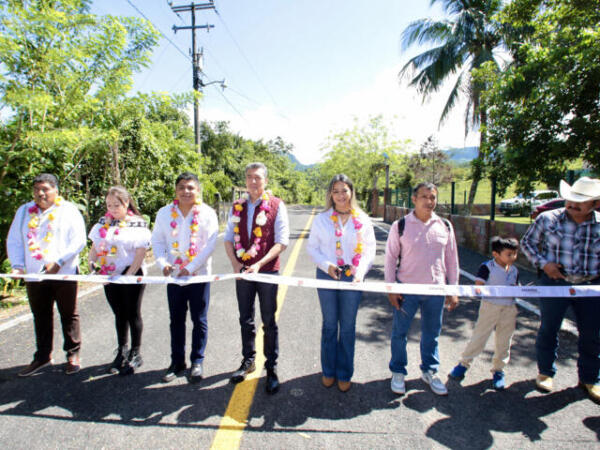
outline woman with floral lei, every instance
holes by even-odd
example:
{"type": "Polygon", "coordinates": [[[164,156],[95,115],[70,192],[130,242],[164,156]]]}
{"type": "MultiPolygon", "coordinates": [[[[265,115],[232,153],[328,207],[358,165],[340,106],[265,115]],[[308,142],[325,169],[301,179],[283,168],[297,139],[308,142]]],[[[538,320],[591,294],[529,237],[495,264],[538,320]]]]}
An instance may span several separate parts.
{"type": "MultiPolygon", "coordinates": [[[[211,271],[211,255],[214,250],[218,233],[218,221],[215,211],[201,201],[200,183],[196,174],[185,172],[177,177],[175,184],[175,200],[158,211],[152,235],[152,242],[154,254],[164,276],[185,277],[199,275],[209,275],[211,271]]],[[[192,283],[181,285],[172,283],[167,285],[167,293],[170,317],[171,353],[171,362],[163,377],[163,382],[168,382],[183,374],[186,368],[185,356],[186,320],[188,305],[193,326],[190,358],[191,362],[190,382],[199,381],[203,375],[203,362],[207,339],[207,314],[209,305],[210,289],[209,283],[192,283]]]]}
{"type": "MultiPolygon", "coordinates": [[[[116,186],[109,189],[106,196],[106,213],[93,227],[89,234],[92,244],[88,257],[88,261],[92,273],[111,276],[122,275],[143,275],[143,263],[146,252],[150,245],[150,233],[147,224],[138,211],[129,192],[124,187],[116,186]]],[[[123,284],[109,283],[104,286],[106,298],[114,313],[118,346],[115,359],[107,369],[108,373],[125,375],[132,374],[143,362],[140,353],[142,329],[141,305],[145,284],[123,284]],[[127,355],[127,342],[129,331],[131,335],[131,349],[127,355]]]]}
{"type": "MultiPolygon", "coordinates": [[[[368,216],[358,207],[352,182],[345,174],[339,174],[334,176],[329,184],[326,195],[326,211],[321,213],[315,218],[310,233],[307,249],[313,261],[317,266],[317,279],[359,283],[363,281],[374,260],[376,244],[372,225],[368,216]]],[[[318,288],[318,294],[323,318],[321,344],[322,384],[326,387],[330,387],[337,381],[339,391],[345,392],[350,389],[354,367],[355,329],[357,313],[363,292],[354,290],[324,289],[318,288]]]]}
{"type": "MultiPolygon", "coordinates": [[[[85,246],[85,226],[83,218],[75,205],[63,199],[58,194],[58,180],[53,174],[40,174],[33,179],[33,201],[26,203],[18,209],[7,237],[7,250],[13,273],[17,274],[32,273],[61,274],[76,274],[78,270],[79,254],[85,246]]],[[[44,280],[39,282],[27,281],[25,285],[34,321],[37,349],[32,362],[18,373],[21,377],[30,376],[52,362],[51,356],[53,344],[53,306],[56,301],[61,320],[64,338],[64,349],[67,354],[66,374],[77,373],[81,367],[79,357],[81,342],[79,319],[77,308],[77,281],[44,280]]]]}

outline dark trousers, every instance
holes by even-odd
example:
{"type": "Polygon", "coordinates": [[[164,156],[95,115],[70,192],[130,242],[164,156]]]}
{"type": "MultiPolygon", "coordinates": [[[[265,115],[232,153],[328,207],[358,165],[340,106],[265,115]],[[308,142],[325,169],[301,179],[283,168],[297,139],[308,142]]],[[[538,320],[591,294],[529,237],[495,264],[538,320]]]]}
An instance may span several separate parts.
{"type": "MultiPolygon", "coordinates": [[[[254,360],[256,354],[255,345],[256,329],[254,317],[256,295],[258,294],[261,317],[263,325],[264,339],[263,343],[264,347],[264,354],[266,359],[265,366],[268,370],[276,368],[278,353],[278,328],[275,317],[277,306],[277,299],[278,285],[274,284],[243,280],[236,280],[236,291],[240,318],[243,359],[254,360]]],[[[269,272],[271,274],[278,272],[269,272]]]]}
{"type": "Polygon", "coordinates": [[[210,283],[197,283],[181,286],[173,284],[167,284],[167,292],[170,316],[171,352],[171,362],[175,364],[185,364],[186,316],[189,302],[190,315],[193,324],[191,352],[190,357],[192,364],[203,362],[207,339],[207,317],[210,295],[210,283]]]}
{"type": "Polygon", "coordinates": [[[48,281],[38,282],[26,282],[26,289],[34,321],[37,350],[34,356],[35,360],[44,362],[50,359],[53,347],[53,306],[56,301],[61,320],[64,342],[63,348],[68,358],[79,354],[81,344],[80,319],[77,307],[77,297],[78,287],[77,282],[65,281],[48,281]]]}
{"type": "MultiPolygon", "coordinates": [[[[145,288],[145,284],[114,284],[110,283],[104,286],[104,289],[107,300],[115,316],[115,322],[118,346],[123,348],[127,345],[129,330],[131,334],[131,349],[139,350],[141,343],[141,337],[143,329],[143,323],[141,313],[141,309],[142,299],[145,288]]],[[[143,275],[141,267],[135,275],[143,275]]],[[[127,268],[122,272],[124,273],[129,269],[127,268]]]]}
{"type": "MultiPolygon", "coordinates": [[[[600,384],[600,297],[583,297],[577,298],[559,297],[557,298],[540,298],[540,304],[541,318],[536,343],[537,360],[539,373],[552,377],[556,374],[557,368],[555,362],[559,345],[558,336],[562,321],[569,306],[573,307],[578,331],[578,357],[577,361],[579,380],[586,384],[600,384]]],[[[563,280],[553,280],[543,274],[541,281],[543,285],[571,286],[563,280]]],[[[583,285],[600,285],[600,279],[583,285]]]]}

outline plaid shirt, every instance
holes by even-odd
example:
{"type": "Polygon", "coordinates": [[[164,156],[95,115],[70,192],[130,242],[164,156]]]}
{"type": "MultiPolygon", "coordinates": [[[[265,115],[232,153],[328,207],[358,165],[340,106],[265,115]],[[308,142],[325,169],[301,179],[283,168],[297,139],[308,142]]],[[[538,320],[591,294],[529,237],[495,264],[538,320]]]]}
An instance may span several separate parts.
{"type": "Polygon", "coordinates": [[[562,265],[567,275],[600,276],[600,212],[594,211],[591,219],[579,224],[570,219],[567,214],[565,208],[561,208],[542,213],[529,228],[521,240],[522,251],[533,265],[541,269],[548,263],[557,263],[562,265]]]}

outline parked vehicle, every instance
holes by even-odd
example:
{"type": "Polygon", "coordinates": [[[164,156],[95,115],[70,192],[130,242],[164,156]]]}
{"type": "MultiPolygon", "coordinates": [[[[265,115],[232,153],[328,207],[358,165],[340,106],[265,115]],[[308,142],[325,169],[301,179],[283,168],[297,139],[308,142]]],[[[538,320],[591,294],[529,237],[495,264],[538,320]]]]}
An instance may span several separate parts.
{"type": "Polygon", "coordinates": [[[531,213],[531,218],[534,219],[543,212],[555,209],[565,207],[565,200],[561,198],[551,200],[547,202],[537,206],[535,208],[531,213]]]}
{"type": "Polygon", "coordinates": [[[527,210],[527,201],[520,195],[510,199],[506,199],[501,201],[498,207],[499,211],[506,216],[510,216],[512,214],[516,214],[520,215],[527,210]]]}
{"type": "Polygon", "coordinates": [[[544,204],[549,201],[555,199],[559,199],[560,197],[559,193],[554,190],[538,190],[533,192],[528,200],[531,211],[534,211],[537,206],[544,204]]]}

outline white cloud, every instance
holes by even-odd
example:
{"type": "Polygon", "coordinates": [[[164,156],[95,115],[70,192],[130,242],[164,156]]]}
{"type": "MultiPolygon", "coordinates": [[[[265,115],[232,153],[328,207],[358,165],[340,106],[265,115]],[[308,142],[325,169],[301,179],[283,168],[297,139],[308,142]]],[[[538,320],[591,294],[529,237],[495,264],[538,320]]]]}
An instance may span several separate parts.
{"type": "Polygon", "coordinates": [[[439,117],[451,87],[451,82],[444,86],[424,104],[414,88],[399,85],[397,75],[401,66],[396,66],[387,69],[379,74],[370,85],[323,105],[316,110],[301,114],[286,113],[289,119],[283,118],[274,108],[263,106],[253,109],[242,110],[243,119],[238,115],[221,109],[201,108],[201,118],[208,120],[225,120],[230,122],[231,129],[248,138],[268,140],[277,136],[283,137],[285,141],[294,144],[296,157],[303,163],[314,163],[324,156],[320,149],[328,136],[337,131],[341,131],[352,127],[355,117],[362,123],[370,117],[382,114],[391,127],[391,131],[398,139],[411,139],[416,146],[423,142],[428,136],[434,134],[442,148],[478,145],[479,133],[469,133],[468,138],[464,140],[464,112],[466,103],[462,102],[457,105],[444,125],[438,130],[439,117]]]}

